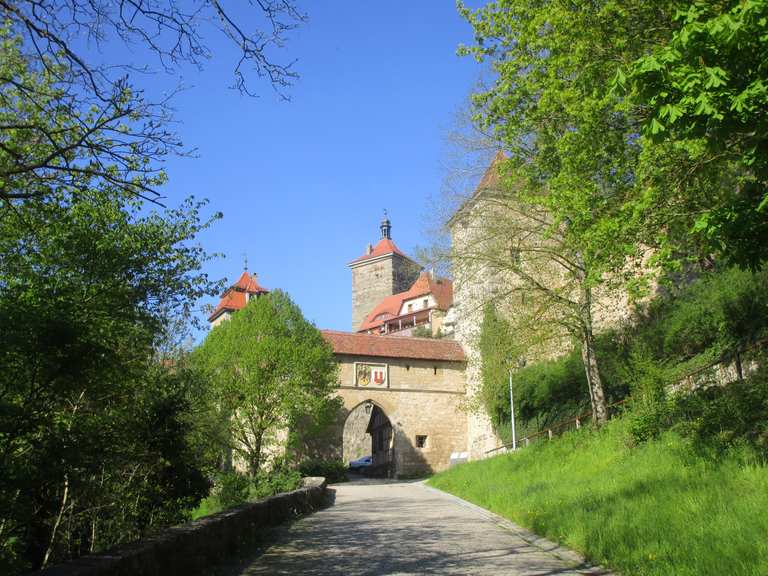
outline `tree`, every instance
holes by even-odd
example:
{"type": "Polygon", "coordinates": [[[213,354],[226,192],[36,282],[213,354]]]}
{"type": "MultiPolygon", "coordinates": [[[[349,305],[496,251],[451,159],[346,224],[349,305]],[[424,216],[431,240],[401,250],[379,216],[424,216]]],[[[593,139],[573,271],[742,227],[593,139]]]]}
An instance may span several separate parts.
{"type": "Polygon", "coordinates": [[[160,200],[156,187],[164,180],[158,164],[169,154],[186,152],[180,140],[169,130],[170,96],[153,102],[130,86],[128,74],[151,72],[153,59],[165,72],[179,71],[183,65],[199,66],[212,55],[204,40],[206,26],[218,28],[241,52],[234,71],[235,87],[243,93],[253,94],[248,72],[267,80],[281,96],[296,76],[291,64],[276,61],[272,50],[282,47],[289,32],[305,19],[290,0],[256,0],[234,14],[223,0],[207,0],[197,3],[181,3],[170,0],[12,0],[0,0],[0,16],[4,30],[4,58],[0,79],[0,200],[25,199],[46,194],[53,186],[64,185],[86,191],[82,176],[144,198],[160,200]],[[117,40],[130,47],[135,55],[143,50],[151,55],[146,65],[120,63],[98,64],[96,55],[83,47],[91,44],[100,45],[117,40]]]}
{"type": "MultiPolygon", "coordinates": [[[[454,226],[461,229],[455,240],[452,255],[455,271],[460,281],[482,282],[485,277],[489,294],[510,327],[506,331],[514,334],[514,348],[507,351],[512,357],[526,355],[542,360],[563,351],[575,340],[579,345],[595,422],[602,425],[607,419],[606,405],[595,345],[595,316],[605,306],[616,301],[616,291],[600,277],[595,283],[594,264],[572,243],[567,224],[555,225],[555,218],[547,207],[518,199],[517,194],[507,186],[500,184],[493,188],[483,189],[457,214],[454,226]]],[[[498,159],[489,170],[500,170],[504,161],[498,159]]]]}
{"type": "Polygon", "coordinates": [[[136,538],[149,528],[179,522],[208,490],[207,474],[215,464],[201,438],[208,406],[202,380],[179,363],[161,362],[154,353],[166,325],[175,317],[191,314],[196,299],[217,289],[198,269],[207,255],[189,242],[208,224],[200,221],[200,205],[192,201],[162,214],[149,213],[137,198],[109,189],[92,191],[87,195],[59,193],[0,208],[0,426],[0,502],[4,515],[0,527],[0,565],[9,572],[24,571],[136,538]]]}
{"type": "Polygon", "coordinates": [[[475,120],[483,131],[490,132],[508,153],[492,203],[499,209],[487,220],[489,241],[475,246],[472,257],[486,259],[492,267],[512,273],[519,283],[514,289],[535,299],[531,318],[543,313],[549,324],[526,322],[535,330],[555,322],[581,342],[596,422],[601,423],[606,417],[597,359],[594,352],[594,293],[612,276],[614,283],[622,278],[628,262],[640,260],[642,247],[635,242],[638,220],[625,209],[627,197],[634,192],[635,170],[641,150],[630,108],[610,87],[621,64],[635,60],[657,38],[663,36],[672,2],[662,3],[639,0],[607,0],[581,5],[566,1],[497,0],[474,12],[459,3],[460,12],[471,24],[475,33],[475,45],[461,48],[459,52],[490,63],[495,74],[492,84],[474,95],[475,120]]]}
{"type": "Polygon", "coordinates": [[[88,138],[104,152],[121,132],[118,124],[100,117],[100,111],[86,111],[87,121],[62,93],[53,72],[23,54],[20,41],[7,27],[0,29],[0,171],[0,326],[0,505],[4,511],[0,529],[0,572],[23,572],[136,538],[150,528],[175,523],[188,517],[188,509],[208,492],[208,475],[216,463],[209,446],[215,427],[203,381],[179,362],[158,356],[171,324],[190,321],[197,299],[219,290],[199,269],[209,256],[192,242],[217,216],[207,220],[200,215],[206,203],[188,199],[175,208],[151,211],[137,191],[145,184],[160,184],[162,174],[137,175],[153,153],[131,142],[122,149],[133,188],[120,181],[119,169],[88,170],[95,161],[81,141],[88,138]],[[23,171],[25,161],[45,167],[58,144],[46,144],[48,138],[66,142],[67,153],[52,161],[68,171],[66,179],[23,171]],[[92,120],[100,127],[92,130],[85,125],[92,120]]]}
{"type": "MultiPolygon", "coordinates": [[[[712,255],[743,267],[758,268],[768,260],[768,95],[768,1],[762,0],[716,2],[709,0],[680,3],[670,35],[628,66],[627,76],[622,72],[617,77],[617,84],[625,88],[637,111],[648,147],[658,147],[662,153],[647,153],[642,168],[644,196],[653,195],[654,210],[662,215],[666,226],[698,238],[699,254],[712,255]]],[[[639,197],[636,206],[645,200],[639,197]]]]}
{"type": "Polygon", "coordinates": [[[303,317],[300,310],[284,292],[275,291],[252,301],[230,319],[213,328],[201,346],[195,350],[195,360],[207,373],[215,389],[215,397],[222,413],[229,423],[231,446],[254,475],[262,468],[267,448],[274,448],[275,436],[296,426],[301,419],[328,415],[327,407],[337,384],[337,366],[330,345],[324,341],[319,331],[303,317]]]}

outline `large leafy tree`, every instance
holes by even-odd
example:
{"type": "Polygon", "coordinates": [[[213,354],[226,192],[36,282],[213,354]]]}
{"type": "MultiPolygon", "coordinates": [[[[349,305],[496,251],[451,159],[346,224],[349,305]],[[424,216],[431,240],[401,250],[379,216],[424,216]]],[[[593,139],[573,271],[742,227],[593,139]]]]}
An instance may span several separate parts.
{"type": "Polygon", "coordinates": [[[678,3],[670,36],[630,65],[628,79],[621,73],[617,79],[619,84],[628,88],[632,103],[636,106],[648,149],[640,170],[643,193],[636,205],[652,200],[651,209],[663,216],[665,227],[695,236],[699,254],[711,254],[744,267],[759,268],[768,258],[768,88],[768,2],[764,0],[730,1],[698,0],[678,3]]]}
{"type": "MultiPolygon", "coordinates": [[[[2,180],[6,193],[0,206],[0,502],[0,571],[13,573],[39,567],[137,537],[147,529],[183,520],[189,507],[208,492],[207,472],[215,465],[215,456],[202,440],[215,428],[203,381],[178,361],[158,358],[157,349],[168,343],[169,325],[189,317],[198,298],[217,289],[199,269],[208,256],[193,240],[210,222],[202,217],[203,203],[189,199],[176,208],[157,212],[148,210],[141,197],[125,187],[85,171],[73,171],[68,182],[24,177],[2,180]]],[[[55,83],[19,52],[19,44],[5,30],[0,36],[0,76],[17,90],[33,85],[51,96],[51,107],[57,102],[55,83]]],[[[44,132],[55,134],[80,124],[68,106],[61,106],[53,117],[26,108],[13,90],[2,90],[0,117],[5,125],[26,123],[31,115],[44,132]]],[[[0,141],[2,163],[9,159],[3,146],[22,147],[31,155],[47,154],[35,141],[24,142],[24,130],[7,129],[11,137],[0,141]]],[[[90,160],[74,145],[66,156],[71,167],[90,160]]],[[[131,163],[141,165],[144,160],[140,149],[131,149],[131,163]]]]}
{"type": "Polygon", "coordinates": [[[580,340],[597,423],[606,418],[598,365],[594,349],[594,291],[605,282],[607,272],[623,269],[627,261],[641,257],[633,236],[636,219],[624,212],[626,198],[634,191],[635,169],[641,149],[627,104],[610,90],[613,79],[622,66],[640,56],[654,38],[663,36],[670,3],[635,0],[604,0],[580,5],[562,0],[499,0],[473,11],[460,4],[460,11],[474,28],[476,44],[460,50],[490,64],[495,74],[492,84],[473,95],[475,118],[482,130],[490,132],[510,155],[503,167],[502,191],[493,201],[505,205],[501,213],[514,214],[503,224],[492,227],[498,237],[507,229],[506,258],[501,249],[494,250],[495,267],[513,272],[523,282],[523,288],[542,297],[542,302],[562,308],[561,324],[580,340]],[[534,267],[546,273],[530,273],[534,267]]]}
{"type": "Polygon", "coordinates": [[[205,255],[187,242],[202,228],[194,202],[162,215],[141,215],[141,206],[112,190],[94,191],[86,197],[63,193],[0,210],[0,385],[0,500],[4,511],[0,531],[0,562],[14,568],[37,567],[137,537],[148,528],[184,519],[187,508],[207,493],[206,471],[215,463],[196,430],[208,412],[203,382],[188,370],[159,362],[154,352],[170,319],[187,311],[198,297],[212,288],[206,278],[197,271],[205,255]]]}
{"type": "Polygon", "coordinates": [[[201,346],[195,350],[195,361],[205,372],[212,383],[217,404],[229,424],[231,447],[253,475],[264,465],[265,455],[286,440],[279,435],[319,418],[335,416],[328,408],[337,383],[337,366],[330,346],[315,327],[304,318],[299,308],[280,290],[251,301],[230,319],[213,328],[201,346]]]}

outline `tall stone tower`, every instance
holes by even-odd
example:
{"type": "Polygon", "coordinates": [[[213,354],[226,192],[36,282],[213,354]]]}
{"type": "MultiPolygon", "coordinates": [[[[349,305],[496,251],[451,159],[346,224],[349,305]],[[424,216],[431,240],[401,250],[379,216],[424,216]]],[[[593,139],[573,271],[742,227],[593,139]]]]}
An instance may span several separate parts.
{"type": "Polygon", "coordinates": [[[348,264],[352,271],[352,331],[356,331],[370,312],[383,298],[407,290],[417,278],[421,269],[419,265],[398,249],[391,238],[391,223],[385,211],[384,219],[380,223],[381,238],[375,246],[368,245],[366,253],[348,264]]]}

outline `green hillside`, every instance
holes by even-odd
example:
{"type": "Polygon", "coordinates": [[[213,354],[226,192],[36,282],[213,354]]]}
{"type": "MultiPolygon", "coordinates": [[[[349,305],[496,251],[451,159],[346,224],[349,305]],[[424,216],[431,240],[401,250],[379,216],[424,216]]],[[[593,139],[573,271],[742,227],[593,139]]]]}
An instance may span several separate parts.
{"type": "Polygon", "coordinates": [[[616,569],[625,575],[673,575],[677,576],[768,575],[768,469],[748,451],[732,451],[717,458],[701,454],[690,441],[673,432],[665,432],[655,439],[635,445],[631,439],[629,418],[614,421],[600,431],[585,430],[573,432],[553,442],[532,446],[516,453],[461,465],[433,477],[429,484],[491,510],[539,534],[584,553],[590,561],[616,569]]]}

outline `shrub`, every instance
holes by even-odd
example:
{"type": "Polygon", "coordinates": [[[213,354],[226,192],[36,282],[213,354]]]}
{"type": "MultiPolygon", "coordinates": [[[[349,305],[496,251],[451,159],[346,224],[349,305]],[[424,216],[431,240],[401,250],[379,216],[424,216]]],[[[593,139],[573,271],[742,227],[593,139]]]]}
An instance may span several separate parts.
{"type": "Polygon", "coordinates": [[[764,365],[756,374],[742,382],[736,382],[726,386],[711,386],[677,396],[674,403],[675,429],[682,434],[693,439],[697,449],[716,455],[721,455],[726,452],[747,448],[747,452],[757,456],[760,460],[768,461],[768,369],[764,365]]]}
{"type": "Polygon", "coordinates": [[[343,461],[338,460],[314,459],[310,459],[302,462],[299,467],[302,476],[308,477],[313,476],[318,476],[325,477],[328,483],[335,483],[347,481],[347,467],[343,461]]]}
{"type": "Polygon", "coordinates": [[[231,472],[223,472],[219,474],[214,486],[213,494],[217,498],[222,509],[226,509],[245,502],[249,496],[252,482],[248,477],[242,474],[233,471],[231,472]]]}
{"type": "Polygon", "coordinates": [[[250,493],[250,499],[256,500],[284,492],[292,491],[299,487],[301,480],[301,475],[299,471],[289,465],[287,459],[281,458],[273,461],[272,468],[268,471],[261,471],[257,474],[252,483],[250,493]]]}
{"type": "MultiPolygon", "coordinates": [[[[630,425],[632,441],[640,442],[653,438],[671,425],[674,418],[683,418],[663,391],[693,369],[721,360],[730,361],[747,347],[768,338],[768,270],[756,273],[735,269],[704,273],[695,282],[672,289],[638,311],[632,324],[597,335],[596,342],[598,363],[608,403],[615,402],[632,393],[630,425]]],[[[589,396],[578,344],[571,351],[557,359],[532,364],[514,373],[515,402],[520,424],[536,429],[544,428],[589,409],[589,396]]],[[[508,323],[490,305],[485,311],[480,338],[482,361],[482,400],[503,440],[509,436],[509,403],[507,359],[523,353],[508,323]]],[[[697,396],[717,395],[714,390],[697,396]]],[[[684,410],[704,411],[690,406],[684,410]]]]}

